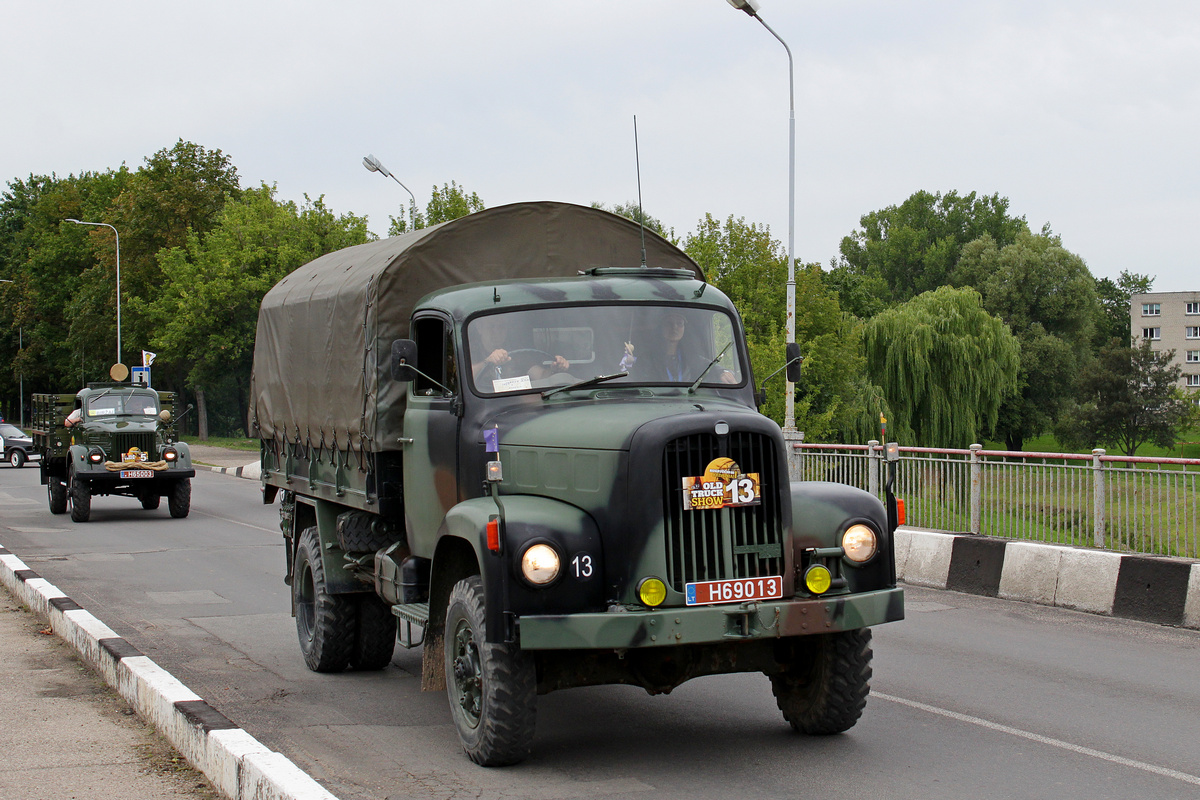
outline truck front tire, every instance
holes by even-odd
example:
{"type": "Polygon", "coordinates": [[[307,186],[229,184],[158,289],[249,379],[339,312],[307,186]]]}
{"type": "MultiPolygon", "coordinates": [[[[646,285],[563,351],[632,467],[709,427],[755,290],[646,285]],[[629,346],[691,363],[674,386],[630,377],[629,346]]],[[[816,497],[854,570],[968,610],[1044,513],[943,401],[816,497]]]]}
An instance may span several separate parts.
{"type": "Polygon", "coordinates": [[[297,548],[293,584],[298,638],[304,659],[310,670],[323,673],[340,672],[348,666],[354,653],[358,607],[354,595],[333,595],[327,591],[319,537],[316,527],[309,527],[302,532],[297,548]]]}
{"type": "Polygon", "coordinates": [[[517,763],[528,756],[536,724],[536,675],[532,657],[512,644],[490,643],[485,640],[485,602],[481,577],[475,575],[459,581],[450,592],[445,621],[445,660],[446,682],[452,717],[464,749],[472,761],[483,766],[501,766],[517,763]]]}
{"type": "Polygon", "coordinates": [[[52,475],[47,477],[47,486],[49,510],[53,514],[60,515],[66,512],[68,504],[68,492],[67,485],[56,476],[52,475]]]}
{"type": "Polygon", "coordinates": [[[70,501],[70,507],[71,519],[75,522],[87,522],[90,517],[91,494],[90,484],[78,477],[72,469],[69,476],[69,485],[68,494],[70,501]]]}
{"type": "Polygon", "coordinates": [[[868,697],[872,655],[870,628],[829,634],[813,638],[813,648],[785,671],[770,678],[777,703],[785,718],[797,732],[814,735],[827,735],[841,733],[853,727],[861,715],[868,697]]]}
{"type": "MultiPolygon", "coordinates": [[[[176,518],[184,518],[188,516],[190,510],[191,488],[190,479],[182,478],[171,484],[168,496],[168,505],[171,517],[176,518]]],[[[144,502],[142,506],[147,507],[144,502]]]]}

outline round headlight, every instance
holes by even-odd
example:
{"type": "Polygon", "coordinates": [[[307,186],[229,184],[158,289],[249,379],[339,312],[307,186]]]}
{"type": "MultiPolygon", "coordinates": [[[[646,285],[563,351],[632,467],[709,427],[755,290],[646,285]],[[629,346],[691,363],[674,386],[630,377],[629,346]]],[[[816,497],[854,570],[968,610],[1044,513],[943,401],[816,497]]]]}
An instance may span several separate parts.
{"type": "Polygon", "coordinates": [[[863,524],[856,524],[849,527],[842,536],[842,545],[846,558],[854,562],[863,563],[873,557],[877,550],[877,539],[873,529],[863,524]]]}
{"type": "Polygon", "coordinates": [[[812,594],[819,595],[828,591],[832,583],[832,576],[828,568],[822,565],[812,565],[807,570],[804,577],[806,586],[812,594]]]}
{"type": "Polygon", "coordinates": [[[88,459],[91,463],[98,464],[104,460],[104,454],[98,449],[91,449],[88,454],[88,459]]]}
{"type": "Polygon", "coordinates": [[[649,607],[656,607],[660,605],[665,601],[667,593],[666,587],[663,581],[655,577],[650,577],[642,580],[638,587],[638,596],[642,603],[649,607]]]}
{"type": "Polygon", "coordinates": [[[528,547],[522,556],[521,563],[522,575],[532,584],[540,586],[549,584],[557,578],[560,570],[561,560],[557,552],[550,545],[539,543],[528,547]]]}
{"type": "Polygon", "coordinates": [[[177,451],[173,448],[167,447],[163,452],[163,458],[165,461],[172,462],[176,461],[178,457],[177,451]]]}

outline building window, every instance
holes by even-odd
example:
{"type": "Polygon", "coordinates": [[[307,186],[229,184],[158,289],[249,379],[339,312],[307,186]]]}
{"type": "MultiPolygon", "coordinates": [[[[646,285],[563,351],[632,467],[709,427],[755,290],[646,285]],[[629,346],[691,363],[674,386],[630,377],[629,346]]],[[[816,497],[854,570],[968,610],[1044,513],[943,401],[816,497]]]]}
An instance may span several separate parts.
{"type": "MultiPolygon", "coordinates": [[[[1161,328],[1157,327],[1153,328],[1143,328],[1142,335],[1142,339],[1155,340],[1161,340],[1161,328]]],[[[1189,328],[1189,330],[1195,330],[1190,328],[1189,328]]]]}
{"type": "Polygon", "coordinates": [[[1185,335],[1187,339],[1200,339],[1200,326],[1187,326],[1185,329],[1185,335]]]}
{"type": "Polygon", "coordinates": [[[1200,388],[1200,374],[1195,375],[1186,375],[1186,385],[1189,387],[1193,387],[1200,388]]]}
{"type": "Polygon", "coordinates": [[[1185,305],[1185,313],[1189,315],[1195,315],[1200,314],[1200,302],[1187,302],[1185,305]]]}
{"type": "Polygon", "coordinates": [[[1185,361],[1188,363],[1200,363],[1200,350],[1186,350],[1186,356],[1185,361]]]}
{"type": "Polygon", "coordinates": [[[1161,307],[1159,303],[1142,303],[1142,316],[1159,316],[1161,313],[1161,307]]]}

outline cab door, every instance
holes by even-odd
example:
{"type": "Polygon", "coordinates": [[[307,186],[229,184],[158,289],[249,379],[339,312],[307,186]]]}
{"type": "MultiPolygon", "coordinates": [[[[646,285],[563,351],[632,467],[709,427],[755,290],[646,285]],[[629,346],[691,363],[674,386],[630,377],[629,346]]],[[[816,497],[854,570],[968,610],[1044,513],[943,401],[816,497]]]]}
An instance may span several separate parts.
{"type": "Polygon", "coordinates": [[[405,520],[410,548],[415,555],[431,558],[439,528],[448,510],[460,501],[458,447],[462,402],[456,364],[452,322],[438,313],[414,317],[411,334],[417,345],[417,368],[425,375],[416,377],[410,384],[404,420],[403,476],[405,520]]]}

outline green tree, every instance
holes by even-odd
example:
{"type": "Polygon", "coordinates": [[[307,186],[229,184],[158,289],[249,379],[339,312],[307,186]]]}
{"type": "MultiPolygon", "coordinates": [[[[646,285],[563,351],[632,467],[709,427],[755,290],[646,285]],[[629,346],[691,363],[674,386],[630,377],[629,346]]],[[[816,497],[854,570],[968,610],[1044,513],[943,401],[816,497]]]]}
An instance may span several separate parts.
{"type": "MultiPolygon", "coordinates": [[[[157,257],[161,249],[185,245],[190,230],[202,234],[211,229],[227,199],[240,196],[237,172],[227,155],[180,139],[172,148],[160,150],[146,159],[146,164],[132,175],[106,209],[96,211],[92,220],[112,224],[120,233],[122,312],[122,338],[127,354],[147,347],[154,333],[140,311],[145,305],[125,301],[153,296],[164,281],[157,257]]],[[[71,338],[76,345],[115,338],[115,238],[107,228],[90,228],[86,230],[97,262],[82,274],[68,310],[71,320],[71,338]]]]}
{"type": "Polygon", "coordinates": [[[896,440],[907,438],[915,445],[939,447],[964,447],[979,440],[981,434],[995,426],[1002,399],[1016,389],[1020,345],[1004,323],[984,310],[979,293],[969,288],[958,289],[946,286],[880,313],[865,323],[864,341],[868,373],[880,387],[892,411],[890,422],[896,440]]]}
{"type": "Polygon", "coordinates": [[[390,217],[389,236],[394,236],[413,230],[425,228],[481,211],[485,209],[484,203],[475,192],[469,193],[453,181],[439,189],[436,185],[432,188],[431,195],[424,214],[410,207],[410,221],[400,217],[390,217]]]}
{"type": "Polygon", "coordinates": [[[730,216],[722,223],[707,213],[695,231],[685,236],[682,248],[702,269],[708,281],[730,297],[742,315],[747,334],[760,340],[770,336],[775,327],[785,325],[787,266],[786,253],[778,241],[772,238],[768,227],[730,216]]]}
{"type": "MultiPolygon", "coordinates": [[[[867,378],[861,346],[862,324],[842,312],[837,295],[827,287],[819,264],[806,264],[795,269],[796,303],[795,337],[805,357],[802,380],[795,388],[795,415],[797,428],[804,431],[809,441],[869,437],[872,414],[876,418],[883,405],[880,392],[867,378]]],[[[753,370],[760,383],[782,366],[785,360],[787,255],[781,244],[771,237],[769,228],[730,216],[722,223],[708,213],[695,230],[684,237],[683,249],[701,266],[709,281],[732,299],[744,322],[753,370]]],[[[760,411],[782,423],[784,410],[783,375],[777,375],[766,385],[767,401],[760,411]]]]}
{"type": "Polygon", "coordinates": [[[1130,300],[1133,295],[1150,292],[1154,281],[1153,277],[1122,270],[1116,282],[1106,277],[1097,281],[1095,290],[1100,306],[1100,311],[1096,324],[1095,345],[1101,347],[1114,341],[1121,345],[1129,344],[1131,337],[1131,315],[1130,300]]]}
{"type": "Polygon", "coordinates": [[[948,284],[964,245],[988,233],[1001,249],[1014,241],[1020,233],[1028,230],[1025,219],[1008,216],[1008,199],[995,195],[979,197],[973,192],[961,197],[955,190],[944,195],[919,191],[899,205],[866,214],[860,220],[860,229],[843,238],[840,247],[841,259],[833,271],[832,278],[840,293],[844,307],[859,316],[870,316],[885,307],[948,284]]]}
{"type": "Polygon", "coordinates": [[[245,423],[258,309],[265,292],[291,271],[326,252],[369,241],[366,219],[352,214],[337,216],[319,199],[306,201],[302,207],[275,199],[275,187],[266,185],[248,190],[223,208],[209,233],[190,232],[184,245],[161,250],[158,260],[166,282],[154,295],[143,300],[139,309],[155,330],[150,342],[162,361],[184,367],[187,385],[197,391],[200,438],[207,438],[209,398],[214,394],[233,392],[236,412],[224,415],[235,420],[240,429],[245,423]]]}
{"type": "Polygon", "coordinates": [[[1112,342],[1101,348],[1098,358],[1080,376],[1081,401],[1068,409],[1054,432],[1061,443],[1071,448],[1088,448],[1100,445],[1119,448],[1125,455],[1133,456],[1142,444],[1149,443],[1168,448],[1174,445],[1177,434],[1196,422],[1197,412],[1192,400],[1177,384],[1182,371],[1178,365],[1172,365],[1175,350],[1155,351],[1146,339],[1135,347],[1112,342]]]}
{"type": "Polygon", "coordinates": [[[993,435],[1003,439],[1010,450],[1022,450],[1024,441],[1049,430],[1072,392],[1078,374],[1090,357],[1094,326],[1099,311],[1094,292],[1095,282],[1082,259],[1063,248],[1059,238],[1046,230],[1036,235],[1023,230],[1012,243],[1000,248],[988,233],[966,245],[952,275],[956,284],[974,286],[982,295],[984,308],[1005,322],[1021,344],[1021,359],[1016,392],[1003,400],[993,435]]]}

